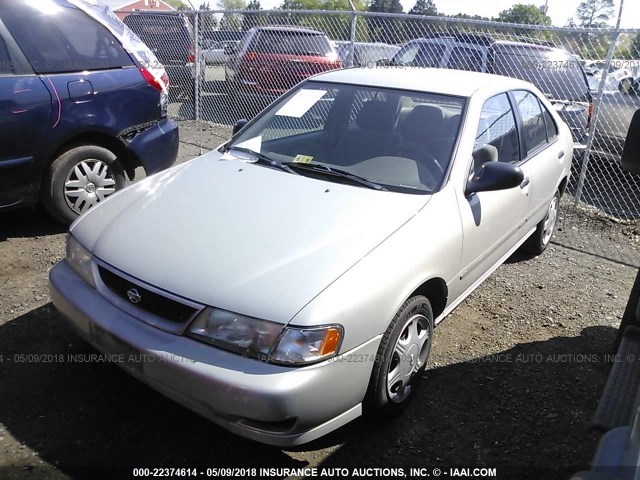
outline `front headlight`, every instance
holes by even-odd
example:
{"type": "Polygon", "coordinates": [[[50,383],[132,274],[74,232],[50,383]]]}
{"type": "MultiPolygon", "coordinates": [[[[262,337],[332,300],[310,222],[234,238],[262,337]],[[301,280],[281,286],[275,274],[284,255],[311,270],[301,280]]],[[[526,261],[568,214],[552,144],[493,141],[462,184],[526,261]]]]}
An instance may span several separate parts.
{"type": "Polygon", "coordinates": [[[337,354],[343,338],[343,330],[341,326],[337,325],[331,325],[327,326],[305,328],[291,327],[286,327],[277,345],[270,358],[273,363],[296,365],[301,365],[318,362],[331,357],[337,354]]]}
{"type": "Polygon", "coordinates": [[[70,234],[68,234],[66,244],[66,260],[70,267],[88,284],[94,288],[96,287],[92,271],[92,254],[84,247],[70,234]]]}
{"type": "Polygon", "coordinates": [[[267,361],[270,350],[283,329],[283,325],[237,314],[214,308],[207,308],[195,319],[188,331],[189,336],[211,344],[250,357],[267,361]]]}
{"type": "Polygon", "coordinates": [[[318,362],[334,355],[338,352],[343,336],[342,327],[335,325],[309,328],[285,327],[281,324],[254,318],[219,309],[209,307],[199,314],[187,331],[187,336],[245,356],[273,363],[289,365],[301,365],[318,362]]]}

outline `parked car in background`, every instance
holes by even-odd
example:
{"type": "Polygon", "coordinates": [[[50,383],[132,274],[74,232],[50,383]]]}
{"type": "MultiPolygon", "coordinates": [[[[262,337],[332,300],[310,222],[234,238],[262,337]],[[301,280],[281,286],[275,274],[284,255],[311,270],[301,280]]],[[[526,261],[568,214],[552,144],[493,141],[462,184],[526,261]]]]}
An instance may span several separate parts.
{"type": "Polygon", "coordinates": [[[201,38],[205,45],[210,44],[215,42],[230,41],[234,41],[239,42],[243,37],[245,33],[244,31],[230,30],[205,30],[200,32],[201,38]]]}
{"type": "Polygon", "coordinates": [[[317,30],[285,26],[263,26],[250,29],[238,46],[236,50],[230,53],[230,57],[225,67],[227,89],[232,98],[253,101],[259,105],[271,102],[298,83],[315,74],[343,67],[342,63],[325,33],[317,30]]]}
{"type": "Polygon", "coordinates": [[[399,46],[382,43],[353,42],[353,50],[351,41],[337,41],[336,44],[336,49],[341,60],[344,65],[365,67],[370,68],[375,67],[380,60],[390,59],[400,50],[399,46]]]}
{"type": "Polygon", "coordinates": [[[592,98],[590,88],[578,57],[565,50],[537,44],[496,40],[489,36],[469,34],[441,35],[409,41],[392,59],[391,63],[412,66],[447,68],[493,73],[514,77],[533,83],[549,98],[558,112],[571,128],[575,142],[582,144],[586,143],[592,112],[592,98]]]}
{"type": "Polygon", "coordinates": [[[549,245],[570,171],[572,147],[571,131],[541,92],[528,82],[500,76],[438,69],[345,69],[324,73],[303,82],[246,125],[219,149],[132,186],[104,205],[88,213],[72,226],[67,241],[67,257],[50,271],[51,299],[79,334],[108,355],[127,352],[118,365],[157,390],[239,435],[284,447],[309,442],[357,418],[364,410],[396,412],[408,405],[422,379],[432,343],[434,327],[519,247],[538,255],[549,245]]]}
{"type": "Polygon", "coordinates": [[[48,2],[46,10],[40,3],[27,0],[0,2],[0,208],[21,207],[41,201],[50,213],[63,222],[70,223],[81,214],[125,186],[128,177],[133,179],[135,169],[142,166],[149,175],[175,163],[178,147],[178,127],[167,115],[166,73],[155,57],[126,26],[104,8],[78,1],[57,0],[48,2]]]}
{"type": "MultiPolygon", "coordinates": [[[[132,12],[125,17],[124,22],[153,52],[165,67],[170,80],[170,86],[172,95],[184,97],[188,100],[193,98],[196,84],[195,39],[194,29],[189,19],[183,14],[171,12],[167,13],[142,11],[140,12],[132,12]]],[[[205,80],[205,69],[201,67],[199,79],[202,84],[205,80]]],[[[204,57],[201,57],[201,65],[205,66],[204,57]]]]}
{"type": "Polygon", "coordinates": [[[239,41],[221,41],[219,42],[206,42],[205,49],[203,54],[207,65],[218,65],[225,64],[229,58],[229,53],[237,48],[239,41]]]}
{"type": "MultiPolygon", "coordinates": [[[[616,89],[621,92],[626,93],[633,93],[633,88],[634,80],[637,76],[637,69],[630,68],[631,61],[627,60],[613,60],[607,70],[605,86],[605,90],[609,90],[616,89]]],[[[606,61],[601,60],[595,61],[585,61],[583,67],[588,80],[591,87],[592,91],[597,91],[599,87],[602,73],[606,66],[606,61]]]]}

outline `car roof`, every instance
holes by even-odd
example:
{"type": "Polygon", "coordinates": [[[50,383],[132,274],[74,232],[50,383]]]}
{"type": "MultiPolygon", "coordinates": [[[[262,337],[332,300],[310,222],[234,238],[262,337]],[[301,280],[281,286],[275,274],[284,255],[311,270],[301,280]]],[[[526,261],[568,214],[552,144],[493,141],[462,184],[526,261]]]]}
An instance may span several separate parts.
{"type": "Polygon", "coordinates": [[[319,34],[326,35],[322,31],[314,29],[289,26],[275,25],[269,25],[265,26],[254,27],[259,31],[279,31],[296,32],[314,34],[319,34]]]}
{"type": "Polygon", "coordinates": [[[519,88],[531,89],[533,85],[528,82],[504,76],[484,73],[446,69],[409,67],[401,68],[397,66],[384,66],[375,68],[351,68],[331,71],[314,76],[311,80],[325,82],[350,84],[363,86],[384,87],[450,95],[465,97],[469,97],[480,90],[503,91],[519,88]]]}

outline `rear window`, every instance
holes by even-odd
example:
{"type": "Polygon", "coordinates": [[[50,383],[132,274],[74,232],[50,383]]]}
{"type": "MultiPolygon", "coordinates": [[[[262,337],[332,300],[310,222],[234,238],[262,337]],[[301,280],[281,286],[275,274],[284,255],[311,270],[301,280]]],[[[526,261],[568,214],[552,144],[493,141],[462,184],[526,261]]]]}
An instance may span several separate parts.
{"type": "Polygon", "coordinates": [[[257,37],[250,48],[254,51],[264,53],[323,56],[332,53],[332,48],[326,36],[322,34],[277,30],[275,31],[260,31],[257,37]]]}
{"type": "Polygon", "coordinates": [[[180,35],[188,38],[190,32],[186,23],[182,17],[165,15],[139,15],[133,14],[124,18],[124,23],[143,39],[146,37],[164,37],[166,39],[168,34],[171,36],[180,35]]]}
{"type": "Polygon", "coordinates": [[[499,45],[494,52],[494,69],[495,73],[528,81],[534,84],[549,98],[553,100],[588,101],[590,96],[587,82],[581,66],[577,57],[565,51],[546,47],[499,45]]]}
{"type": "Polygon", "coordinates": [[[26,55],[36,73],[58,73],[78,71],[87,71],[120,68],[134,65],[131,59],[114,36],[106,28],[79,9],[59,6],[54,6],[52,10],[42,11],[37,4],[24,4],[11,2],[0,4],[0,15],[3,21],[26,55]]]}

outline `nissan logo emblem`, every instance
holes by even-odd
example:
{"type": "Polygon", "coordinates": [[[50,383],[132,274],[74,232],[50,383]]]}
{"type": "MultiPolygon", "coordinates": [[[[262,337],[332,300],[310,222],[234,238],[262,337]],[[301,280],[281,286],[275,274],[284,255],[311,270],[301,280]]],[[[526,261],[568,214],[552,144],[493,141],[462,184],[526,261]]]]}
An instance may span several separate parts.
{"type": "Polygon", "coordinates": [[[139,292],[135,288],[131,288],[131,289],[127,291],[127,296],[129,300],[131,303],[136,304],[140,303],[142,299],[142,297],[139,292]]]}

